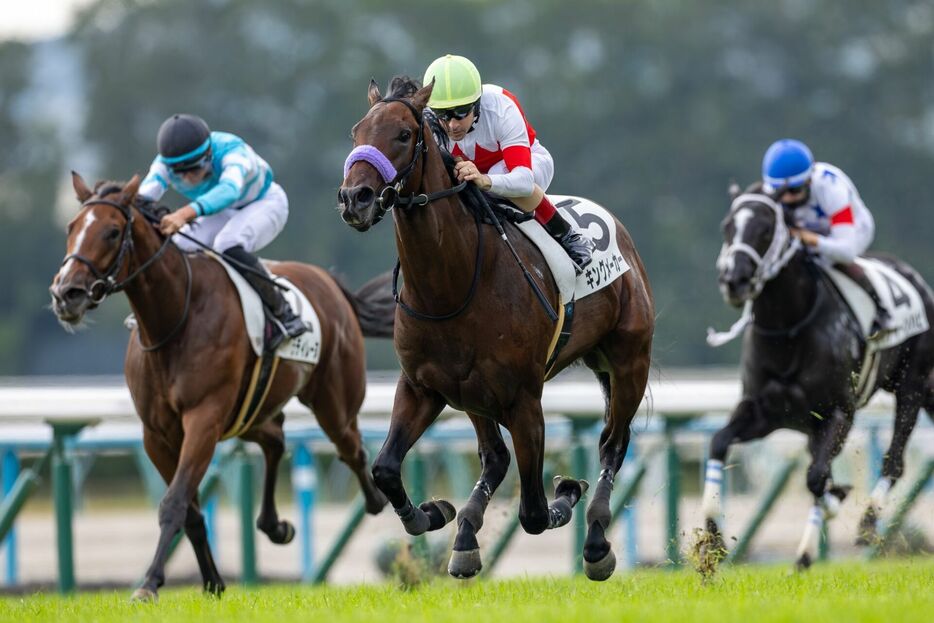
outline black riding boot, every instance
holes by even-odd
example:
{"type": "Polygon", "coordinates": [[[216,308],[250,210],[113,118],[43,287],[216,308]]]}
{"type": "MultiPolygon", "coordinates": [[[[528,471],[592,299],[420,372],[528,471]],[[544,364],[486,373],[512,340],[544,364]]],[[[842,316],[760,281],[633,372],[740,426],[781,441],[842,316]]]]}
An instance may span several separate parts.
{"type": "Polygon", "coordinates": [[[562,217],[561,213],[557,211],[544,226],[546,230],[565,250],[576,266],[576,271],[579,275],[587,265],[592,261],[592,257],[595,246],[591,240],[570,227],[569,223],[562,217]]]}
{"type": "Polygon", "coordinates": [[[871,298],[876,308],[876,317],[870,330],[869,339],[876,339],[885,335],[895,330],[891,316],[884,306],[878,293],[861,266],[854,262],[845,264],[839,263],[834,266],[859,285],[871,298]]]}
{"type": "Polygon", "coordinates": [[[266,349],[273,352],[286,338],[293,338],[305,332],[307,328],[300,317],[296,315],[285,299],[280,288],[257,274],[254,270],[259,271],[268,276],[269,274],[255,256],[238,245],[229,249],[224,253],[238,262],[249,267],[249,270],[233,264],[256,291],[264,304],[281,326],[274,333],[267,342],[266,349]]]}

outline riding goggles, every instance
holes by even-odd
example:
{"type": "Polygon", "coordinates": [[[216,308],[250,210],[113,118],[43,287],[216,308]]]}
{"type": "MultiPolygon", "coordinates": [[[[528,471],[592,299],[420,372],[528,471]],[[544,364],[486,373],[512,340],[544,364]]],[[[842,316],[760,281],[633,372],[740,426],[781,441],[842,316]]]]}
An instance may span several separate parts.
{"type": "Polygon", "coordinates": [[[443,121],[448,122],[452,120],[462,120],[468,116],[474,109],[476,102],[453,108],[447,109],[434,110],[435,114],[443,121]]]}
{"type": "Polygon", "coordinates": [[[170,165],[172,172],[179,174],[192,171],[206,167],[211,161],[211,151],[209,150],[196,159],[185,161],[170,165]]]}

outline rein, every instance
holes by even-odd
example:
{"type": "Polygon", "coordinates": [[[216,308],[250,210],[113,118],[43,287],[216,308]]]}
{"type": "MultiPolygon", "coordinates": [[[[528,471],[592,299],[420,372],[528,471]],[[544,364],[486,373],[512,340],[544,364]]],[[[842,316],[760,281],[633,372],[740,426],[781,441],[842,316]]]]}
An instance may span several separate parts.
{"type": "MultiPolygon", "coordinates": [[[[819,275],[816,285],[816,293],[814,301],[807,314],[800,320],[791,326],[786,328],[772,329],[765,328],[755,323],[755,317],[753,317],[752,326],[754,331],[758,334],[767,337],[786,337],[793,339],[808,325],[813,321],[821,307],[826,296],[826,288],[821,286],[819,275]]],[[[813,262],[808,262],[808,266],[813,267],[813,262]]]]}
{"type": "MultiPolygon", "coordinates": [[[[128,283],[144,272],[160,258],[171,243],[171,237],[166,237],[157,251],[124,279],[118,282],[115,277],[123,268],[125,262],[133,251],[132,227],[134,222],[133,209],[120,203],[101,198],[91,198],[81,204],[81,208],[98,204],[105,205],[118,209],[127,221],[122,232],[120,248],[116,257],[110,267],[103,273],[88,259],[76,253],[70,254],[63,259],[62,265],[73,259],[87,266],[96,279],[87,291],[93,305],[97,306],[112,293],[123,291],[128,283]]],[[[173,245],[180,254],[186,267],[186,286],[185,303],[181,319],[167,336],[154,345],[147,346],[142,343],[141,337],[137,334],[140,347],[145,352],[151,352],[161,348],[174,338],[185,324],[189,315],[192,289],[192,273],[189,259],[177,246],[173,245]]],[[[150,223],[158,223],[159,219],[141,208],[137,208],[150,223]]]]}

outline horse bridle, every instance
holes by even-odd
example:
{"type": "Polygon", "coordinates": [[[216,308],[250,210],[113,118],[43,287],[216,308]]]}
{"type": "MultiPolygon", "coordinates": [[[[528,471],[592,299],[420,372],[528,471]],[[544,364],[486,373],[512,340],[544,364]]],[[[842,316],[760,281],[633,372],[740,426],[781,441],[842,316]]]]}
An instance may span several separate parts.
{"type": "Polygon", "coordinates": [[[390,97],[379,100],[384,103],[399,102],[406,106],[415,118],[418,127],[416,143],[411,161],[388,182],[376,199],[376,211],[373,222],[374,225],[380,221],[388,211],[397,206],[403,209],[426,205],[438,199],[455,195],[466,188],[467,182],[456,185],[451,188],[433,193],[413,193],[403,197],[402,192],[410,176],[421,159],[423,168],[428,150],[428,146],[424,139],[424,117],[408,99],[390,97]]]}
{"type": "Polygon", "coordinates": [[[746,255],[754,264],[756,268],[750,280],[753,290],[752,299],[756,298],[763,288],[766,282],[774,278],[788,263],[801,247],[800,241],[791,235],[785,220],[783,208],[776,202],[766,195],[747,193],[738,196],[733,200],[728,218],[732,218],[740,208],[747,203],[755,202],[764,204],[774,212],[776,225],[769,246],[763,254],[745,242],[733,240],[729,244],[724,243],[717,261],[717,268],[723,270],[727,261],[739,253],[746,255]]]}
{"type": "MultiPolygon", "coordinates": [[[[160,248],[134,271],[118,283],[116,277],[122,270],[126,261],[133,249],[132,229],[134,221],[133,209],[123,204],[103,198],[92,197],[81,204],[81,208],[99,204],[116,208],[125,218],[126,222],[122,231],[120,247],[116,257],[108,269],[102,273],[91,260],[77,253],[68,254],[62,261],[62,266],[72,259],[83,264],[89,269],[96,279],[87,289],[88,296],[94,308],[111,294],[124,290],[126,285],[150,267],[165,251],[171,243],[171,236],[166,236],[160,248]]],[[[186,255],[176,246],[184,261],[187,275],[185,304],[181,320],[164,339],[151,346],[144,346],[140,340],[140,347],[146,352],[157,350],[169,342],[178,332],[185,323],[189,314],[192,286],[191,266],[186,255]]],[[[138,207],[141,213],[149,221],[154,224],[159,222],[158,218],[138,207]]]]}

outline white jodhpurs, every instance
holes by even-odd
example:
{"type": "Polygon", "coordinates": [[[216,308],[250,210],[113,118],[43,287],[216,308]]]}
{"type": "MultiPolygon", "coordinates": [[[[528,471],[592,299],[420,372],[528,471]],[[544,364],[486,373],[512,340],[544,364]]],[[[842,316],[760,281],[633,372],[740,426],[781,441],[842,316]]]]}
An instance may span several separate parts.
{"type": "MultiPolygon", "coordinates": [[[[255,253],[272,242],[285,226],[289,212],[288,199],[284,190],[277,183],[272,183],[267,191],[261,198],[238,209],[229,208],[216,213],[199,217],[179,230],[221,253],[235,246],[241,246],[250,253],[255,253]]],[[[186,251],[195,251],[201,249],[198,245],[176,234],[174,240],[179,247],[186,251]]]]}

